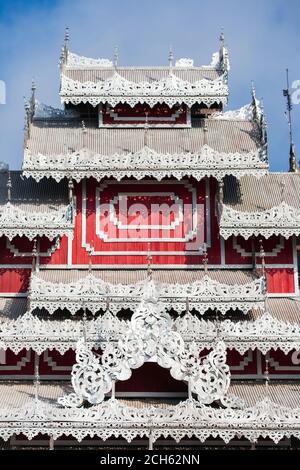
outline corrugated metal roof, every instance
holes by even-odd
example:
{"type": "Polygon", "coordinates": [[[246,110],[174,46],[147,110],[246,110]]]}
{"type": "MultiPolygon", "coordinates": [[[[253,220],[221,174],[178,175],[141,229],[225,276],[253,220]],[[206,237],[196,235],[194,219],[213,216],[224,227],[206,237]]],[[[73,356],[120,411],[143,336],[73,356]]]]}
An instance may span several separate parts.
{"type": "Polygon", "coordinates": [[[13,320],[19,317],[25,313],[27,309],[27,298],[9,297],[0,297],[0,323],[6,321],[13,320]]]}
{"type": "Polygon", "coordinates": [[[293,207],[300,208],[300,173],[270,173],[260,178],[256,178],[251,175],[242,177],[239,181],[235,178],[227,175],[224,180],[224,204],[230,206],[239,211],[246,212],[264,211],[278,205],[283,201],[293,207]]]}
{"type": "MultiPolygon", "coordinates": [[[[63,71],[64,75],[74,80],[82,82],[96,82],[105,80],[112,77],[117,72],[122,77],[132,82],[147,82],[151,83],[155,81],[167,78],[170,73],[170,67],[116,67],[118,69],[106,67],[91,67],[87,68],[65,67],[63,71]]],[[[172,67],[172,74],[181,79],[188,82],[193,83],[202,79],[208,79],[213,80],[221,76],[222,72],[213,68],[206,68],[196,67],[190,68],[172,67]]]]}
{"type": "MultiPolygon", "coordinates": [[[[54,180],[45,178],[39,182],[37,182],[31,178],[22,178],[22,171],[11,171],[10,173],[12,186],[11,187],[11,202],[13,205],[25,210],[27,212],[33,211],[44,212],[50,212],[68,204],[68,182],[64,179],[58,183],[54,180]]],[[[0,207],[7,202],[7,189],[8,171],[0,171],[0,207]]]]}
{"type": "MultiPolygon", "coordinates": [[[[96,122],[92,120],[85,122],[86,131],[83,135],[81,121],[67,120],[53,123],[50,119],[41,121],[34,121],[31,126],[30,137],[27,143],[28,148],[34,155],[39,153],[46,155],[71,153],[80,150],[85,147],[93,152],[104,155],[122,154],[140,151],[145,146],[145,130],[141,128],[111,128],[99,129],[96,122]]],[[[205,143],[218,152],[232,153],[236,152],[243,153],[254,151],[260,146],[257,135],[257,126],[254,122],[206,119],[207,131],[204,130],[204,120],[200,120],[198,127],[174,129],[170,128],[149,128],[147,132],[147,146],[159,153],[171,153],[198,152],[205,143]]]]}
{"type": "MultiPolygon", "coordinates": [[[[8,382],[0,384],[0,398],[1,408],[15,408],[23,406],[29,401],[34,400],[35,392],[33,382],[8,382]]],[[[271,380],[269,384],[267,394],[275,403],[292,408],[299,408],[300,402],[300,382],[276,382],[271,380]]],[[[244,382],[232,382],[230,387],[229,392],[243,398],[248,406],[252,406],[266,397],[266,390],[264,382],[242,381],[244,382]]],[[[39,386],[39,396],[42,401],[48,403],[55,405],[59,397],[72,391],[70,384],[60,383],[52,381],[51,383],[47,382],[42,382],[39,386]]],[[[117,399],[130,406],[142,408],[142,407],[154,405],[162,407],[166,407],[175,403],[175,399],[147,399],[117,399]]]]}
{"type": "MultiPolygon", "coordinates": [[[[96,278],[115,284],[134,284],[147,278],[147,269],[140,269],[128,270],[124,269],[112,270],[93,270],[92,273],[96,278]]],[[[182,284],[190,283],[202,279],[205,274],[203,270],[170,270],[153,268],[152,277],[154,281],[173,284],[177,283],[182,284]]],[[[43,280],[55,283],[68,283],[78,281],[88,274],[88,270],[76,270],[48,269],[39,271],[38,276],[43,280]]],[[[223,283],[232,285],[237,284],[245,284],[251,282],[255,277],[252,271],[226,270],[209,270],[208,275],[213,279],[223,283]]]]}

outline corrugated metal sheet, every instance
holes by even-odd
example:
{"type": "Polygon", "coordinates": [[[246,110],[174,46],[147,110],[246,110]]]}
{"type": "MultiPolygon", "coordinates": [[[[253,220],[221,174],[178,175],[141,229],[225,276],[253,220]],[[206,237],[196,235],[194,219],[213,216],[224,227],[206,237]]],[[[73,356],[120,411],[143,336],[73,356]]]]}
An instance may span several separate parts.
{"type": "MultiPolygon", "coordinates": [[[[300,395],[300,382],[297,381],[292,383],[270,381],[267,392],[264,383],[260,382],[255,382],[246,381],[242,382],[232,382],[228,393],[233,393],[244,399],[248,406],[252,406],[266,397],[266,393],[275,403],[285,406],[293,408],[299,407],[300,403],[299,399],[300,395]]],[[[21,407],[34,398],[34,387],[32,383],[24,382],[0,383],[0,398],[1,408],[7,407],[10,408],[21,407]]],[[[42,401],[55,405],[58,397],[71,392],[71,386],[68,384],[60,383],[54,382],[44,382],[39,385],[39,396],[42,401]]],[[[121,403],[140,408],[148,406],[159,406],[164,408],[177,402],[173,399],[168,400],[166,399],[119,399],[121,403]]]]}
{"type": "Polygon", "coordinates": [[[224,204],[231,206],[235,209],[240,211],[247,212],[263,211],[280,204],[283,201],[292,206],[300,208],[300,173],[271,173],[258,179],[252,176],[243,176],[239,182],[236,178],[229,176],[225,177],[224,183],[224,204]]]}
{"type": "MultiPolygon", "coordinates": [[[[144,147],[145,139],[145,130],[140,128],[111,128],[99,129],[95,121],[86,122],[86,133],[83,135],[81,122],[61,121],[54,124],[49,121],[33,121],[28,144],[29,150],[34,154],[41,153],[45,155],[71,153],[86,147],[93,152],[105,155],[120,154],[138,151],[144,147]]],[[[207,119],[207,132],[203,128],[203,121],[200,122],[198,127],[179,129],[163,128],[147,129],[147,145],[159,153],[173,153],[196,152],[200,150],[203,145],[207,144],[217,151],[229,153],[234,152],[247,152],[257,150],[259,144],[255,134],[256,124],[246,121],[212,120],[207,119]]]]}
{"type": "MultiPolygon", "coordinates": [[[[139,82],[147,82],[151,83],[158,80],[168,77],[170,71],[170,67],[118,67],[117,70],[114,68],[100,68],[95,67],[85,68],[65,67],[63,71],[64,75],[74,80],[85,82],[89,81],[94,82],[102,81],[112,77],[117,72],[119,75],[127,80],[138,83],[139,82]]],[[[175,76],[183,80],[193,83],[204,78],[213,80],[213,79],[219,78],[222,72],[212,68],[202,68],[198,67],[192,68],[183,68],[173,67],[172,72],[175,76]]]]}
{"type": "Polygon", "coordinates": [[[16,298],[12,297],[8,298],[0,297],[0,323],[6,321],[13,320],[19,317],[25,313],[27,309],[27,299],[25,298],[16,298]]]}
{"type": "MultiPolygon", "coordinates": [[[[117,270],[92,270],[92,274],[97,278],[115,284],[131,284],[147,279],[147,269],[117,270]]],[[[152,278],[156,281],[161,282],[174,284],[178,283],[181,284],[190,283],[203,278],[204,274],[204,270],[169,270],[163,269],[161,270],[153,268],[152,278]]],[[[80,280],[88,274],[88,270],[62,270],[48,269],[39,271],[38,276],[46,281],[57,283],[68,283],[80,280]]],[[[214,279],[222,283],[231,284],[245,284],[250,282],[255,278],[252,271],[224,270],[213,271],[209,270],[209,276],[214,279]]]]}
{"type": "MultiPolygon", "coordinates": [[[[22,178],[22,171],[11,171],[10,173],[12,186],[11,189],[11,202],[16,206],[29,212],[52,212],[52,211],[68,204],[68,183],[66,179],[58,183],[52,179],[43,179],[42,181],[38,182],[31,178],[22,178]]],[[[0,171],[0,205],[7,203],[7,188],[8,172],[4,171],[0,171]]]]}

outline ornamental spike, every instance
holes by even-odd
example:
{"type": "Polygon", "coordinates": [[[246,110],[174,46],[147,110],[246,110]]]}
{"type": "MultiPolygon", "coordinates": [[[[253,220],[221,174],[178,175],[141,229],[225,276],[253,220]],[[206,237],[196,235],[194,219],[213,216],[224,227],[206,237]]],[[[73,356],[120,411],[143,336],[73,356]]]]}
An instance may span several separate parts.
{"type": "Polygon", "coordinates": [[[118,46],[115,46],[114,51],[113,63],[115,68],[119,67],[118,66],[119,58],[119,50],[118,46]]]}
{"type": "Polygon", "coordinates": [[[266,356],[265,365],[265,370],[264,374],[265,380],[265,389],[267,395],[268,393],[268,388],[270,379],[269,372],[269,361],[267,357],[266,356]]]}
{"type": "Polygon", "coordinates": [[[151,280],[152,278],[152,268],[151,264],[152,260],[152,256],[150,250],[150,243],[148,243],[148,248],[147,261],[147,271],[148,279],[151,280]]]}
{"type": "Polygon", "coordinates": [[[173,60],[174,58],[173,53],[172,46],[170,46],[169,51],[168,59],[170,70],[173,66],[173,60]]]}
{"type": "Polygon", "coordinates": [[[35,367],[34,383],[35,395],[35,405],[37,405],[39,400],[39,387],[40,383],[39,368],[39,356],[38,354],[36,355],[37,361],[35,367]]]}
{"type": "Polygon", "coordinates": [[[11,194],[12,184],[11,177],[11,173],[12,172],[8,171],[7,188],[7,201],[10,202],[11,202],[11,194]]]}
{"type": "Polygon", "coordinates": [[[261,238],[259,241],[260,249],[260,254],[261,262],[262,274],[264,278],[266,274],[265,271],[265,252],[263,246],[263,242],[261,238]]]}
{"type": "Polygon", "coordinates": [[[36,261],[37,255],[37,239],[35,238],[33,242],[32,257],[32,272],[35,272],[36,270],[36,263],[37,259],[36,261]]]}
{"type": "Polygon", "coordinates": [[[207,274],[208,270],[208,260],[207,245],[208,244],[204,243],[203,250],[203,263],[205,276],[207,274]]]}
{"type": "Polygon", "coordinates": [[[32,119],[35,113],[36,103],[36,84],[34,78],[32,79],[31,92],[31,97],[30,104],[31,110],[30,108],[31,114],[31,119],[32,119]]]}

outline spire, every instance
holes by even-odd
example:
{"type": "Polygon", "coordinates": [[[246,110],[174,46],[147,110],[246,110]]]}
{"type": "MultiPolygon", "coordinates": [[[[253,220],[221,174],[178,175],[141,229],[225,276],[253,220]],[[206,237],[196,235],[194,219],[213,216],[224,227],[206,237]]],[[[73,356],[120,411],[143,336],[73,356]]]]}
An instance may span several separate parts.
{"type": "Polygon", "coordinates": [[[69,49],[69,42],[70,38],[69,31],[69,27],[67,27],[65,28],[64,45],[64,58],[66,63],[67,61],[69,49]]]}
{"type": "Polygon", "coordinates": [[[148,120],[148,111],[146,111],[145,114],[145,118],[144,135],[144,147],[147,147],[148,145],[148,131],[149,127],[148,120]]]}
{"type": "Polygon", "coordinates": [[[40,383],[39,370],[39,357],[40,356],[36,355],[37,359],[35,367],[34,383],[35,395],[35,405],[37,405],[39,400],[39,387],[40,383]]]}
{"type": "Polygon", "coordinates": [[[87,130],[85,125],[85,121],[83,119],[82,121],[82,131],[83,141],[82,139],[83,144],[83,148],[86,148],[86,140],[87,130]]]}
{"type": "Polygon", "coordinates": [[[262,274],[265,278],[265,252],[263,247],[263,243],[262,239],[259,240],[260,252],[261,264],[262,274]]]}
{"type": "Polygon", "coordinates": [[[174,58],[173,53],[172,46],[170,46],[169,51],[168,60],[169,64],[169,68],[172,69],[173,65],[173,60],[174,58]]]}
{"type": "Polygon", "coordinates": [[[207,274],[208,270],[208,260],[207,245],[208,244],[204,243],[203,252],[203,259],[202,263],[203,262],[205,276],[207,274]]]}
{"type": "Polygon", "coordinates": [[[266,396],[268,393],[268,387],[270,379],[269,374],[269,361],[266,356],[265,365],[265,370],[264,374],[265,380],[265,384],[266,396]]]}
{"type": "Polygon", "coordinates": [[[7,201],[10,202],[11,202],[11,190],[12,186],[11,175],[10,171],[8,171],[7,188],[7,201]]]}
{"type": "Polygon", "coordinates": [[[32,256],[32,272],[35,272],[36,270],[37,254],[37,239],[35,238],[33,243],[32,256]]]}
{"type": "Polygon", "coordinates": [[[283,90],[283,96],[286,97],[287,103],[287,110],[285,113],[286,116],[288,121],[289,133],[289,142],[290,146],[289,161],[289,172],[296,172],[298,171],[295,152],[295,148],[293,140],[292,119],[292,103],[290,90],[289,83],[289,71],[290,70],[286,69],[286,80],[287,88],[283,90]]]}
{"type": "Polygon", "coordinates": [[[118,66],[119,58],[119,50],[118,46],[115,46],[114,51],[113,63],[115,68],[119,67],[118,66]]]}
{"type": "Polygon", "coordinates": [[[35,113],[36,101],[36,84],[34,79],[32,79],[31,92],[30,108],[31,114],[31,121],[35,113]]]}
{"type": "Polygon", "coordinates": [[[224,31],[222,27],[221,32],[219,38],[220,45],[219,48],[219,60],[220,64],[223,64],[224,60],[224,52],[225,42],[224,31]]]}
{"type": "Polygon", "coordinates": [[[296,160],[295,147],[294,143],[291,143],[290,145],[290,149],[289,166],[289,172],[298,172],[298,170],[296,160]]]}
{"type": "Polygon", "coordinates": [[[147,261],[147,271],[148,279],[151,280],[152,278],[152,267],[151,265],[152,261],[152,257],[150,249],[150,243],[148,243],[148,248],[147,261]]]}

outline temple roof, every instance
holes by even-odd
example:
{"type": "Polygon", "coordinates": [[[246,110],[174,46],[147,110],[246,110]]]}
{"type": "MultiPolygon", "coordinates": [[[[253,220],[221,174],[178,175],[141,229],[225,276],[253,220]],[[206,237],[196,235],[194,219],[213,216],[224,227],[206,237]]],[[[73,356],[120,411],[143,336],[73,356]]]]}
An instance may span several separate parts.
{"type": "Polygon", "coordinates": [[[288,239],[291,235],[300,235],[300,175],[297,173],[269,173],[258,180],[249,175],[243,177],[238,181],[231,177],[225,178],[223,205],[220,221],[220,233],[225,239],[232,235],[240,235],[247,239],[252,235],[257,236],[261,235],[267,238],[273,235],[281,235],[288,239]]]}
{"type": "Polygon", "coordinates": [[[215,53],[210,66],[195,67],[192,59],[179,59],[173,67],[172,58],[169,59],[169,66],[156,67],[132,66],[128,67],[120,66],[106,59],[94,59],[82,57],[65,50],[61,63],[61,83],[60,94],[62,102],[77,104],[88,102],[95,106],[100,103],[110,102],[113,106],[120,102],[126,102],[132,106],[140,102],[153,105],[159,102],[164,102],[170,105],[183,102],[190,106],[197,102],[203,102],[209,105],[216,102],[226,104],[228,92],[227,81],[227,74],[229,67],[227,50],[222,46],[219,53],[215,53]]]}
{"type": "Polygon", "coordinates": [[[0,171],[0,236],[4,235],[11,239],[18,235],[25,236],[30,239],[44,235],[51,239],[64,235],[72,236],[73,230],[72,212],[68,199],[68,187],[65,181],[58,183],[48,180],[37,183],[34,179],[23,179],[21,172],[15,171],[9,173],[6,171],[0,171]],[[8,200],[8,186],[10,189],[10,200],[8,200]]]}
{"type": "Polygon", "coordinates": [[[26,144],[23,166],[24,176],[32,176],[38,180],[44,176],[53,177],[58,181],[66,176],[71,177],[79,181],[83,178],[92,176],[97,179],[112,176],[118,179],[132,176],[138,179],[148,176],[152,176],[159,180],[167,176],[173,176],[179,179],[185,176],[193,176],[199,180],[205,176],[215,176],[218,180],[227,175],[241,176],[250,173],[260,176],[268,171],[266,148],[261,145],[259,127],[256,122],[247,120],[212,119],[200,120],[197,127],[176,129],[171,128],[157,129],[126,128],[99,129],[96,122],[92,120],[86,122],[83,130],[80,119],[48,119],[35,119],[30,126],[30,136],[26,144]]]}

